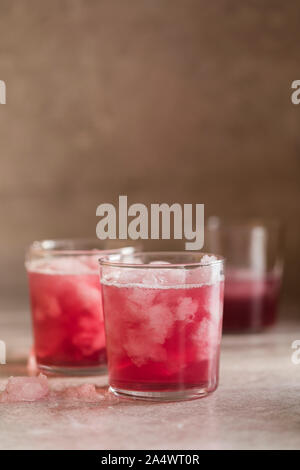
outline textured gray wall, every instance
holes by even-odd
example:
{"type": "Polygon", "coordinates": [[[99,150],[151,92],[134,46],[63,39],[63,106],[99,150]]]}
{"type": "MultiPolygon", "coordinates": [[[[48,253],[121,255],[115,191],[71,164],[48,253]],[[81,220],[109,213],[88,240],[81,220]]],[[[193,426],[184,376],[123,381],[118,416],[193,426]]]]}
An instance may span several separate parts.
{"type": "Polygon", "coordinates": [[[220,0],[216,1],[196,0],[0,0],[0,78],[7,83],[7,105],[0,105],[0,129],[1,155],[0,190],[1,229],[0,236],[0,291],[5,294],[24,291],[26,284],[23,268],[24,246],[35,238],[94,235],[96,224],[95,209],[102,202],[114,202],[119,194],[128,194],[131,202],[202,202],[206,204],[206,214],[249,215],[279,215],[288,222],[286,293],[298,297],[298,263],[300,252],[299,187],[300,109],[290,103],[290,83],[299,78],[300,1],[264,0],[220,0]]]}

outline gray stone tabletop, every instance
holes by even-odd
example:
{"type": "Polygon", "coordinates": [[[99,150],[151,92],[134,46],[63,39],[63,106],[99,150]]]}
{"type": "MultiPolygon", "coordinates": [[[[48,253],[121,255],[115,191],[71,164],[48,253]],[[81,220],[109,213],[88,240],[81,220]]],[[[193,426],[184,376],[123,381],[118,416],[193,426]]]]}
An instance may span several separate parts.
{"type": "MultiPolygon", "coordinates": [[[[292,362],[292,342],[300,338],[300,316],[294,307],[294,315],[288,318],[283,310],[282,319],[274,329],[260,335],[223,335],[220,384],[216,392],[207,398],[183,402],[158,404],[112,399],[106,390],[107,377],[79,378],[50,378],[51,389],[84,383],[95,383],[103,398],[97,403],[81,403],[51,400],[32,403],[0,404],[0,449],[153,449],[300,449],[300,366],[292,362]]],[[[0,391],[10,375],[26,375],[26,357],[31,344],[29,316],[26,309],[12,312],[5,308],[0,314],[0,339],[7,343],[7,365],[0,365],[0,391]]]]}

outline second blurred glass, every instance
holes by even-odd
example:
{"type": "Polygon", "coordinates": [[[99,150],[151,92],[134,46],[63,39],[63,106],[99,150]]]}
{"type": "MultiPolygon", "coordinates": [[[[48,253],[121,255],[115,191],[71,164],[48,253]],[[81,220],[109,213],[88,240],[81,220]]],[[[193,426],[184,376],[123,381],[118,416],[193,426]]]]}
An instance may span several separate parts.
{"type": "Polygon", "coordinates": [[[205,241],[206,249],[223,255],[226,259],[226,277],[224,301],[224,309],[223,330],[229,332],[256,332],[272,325],[276,322],[282,273],[283,261],[282,255],[283,241],[282,225],[277,221],[273,220],[267,221],[245,220],[226,222],[217,217],[210,217],[207,224],[205,241]]]}
{"type": "Polygon", "coordinates": [[[77,375],[87,375],[106,371],[106,358],[105,337],[98,269],[98,258],[104,254],[113,253],[133,253],[134,247],[120,247],[122,242],[85,240],[71,240],[46,240],[33,243],[26,254],[26,267],[28,274],[34,335],[34,350],[38,368],[46,372],[53,373],[77,375]]]}

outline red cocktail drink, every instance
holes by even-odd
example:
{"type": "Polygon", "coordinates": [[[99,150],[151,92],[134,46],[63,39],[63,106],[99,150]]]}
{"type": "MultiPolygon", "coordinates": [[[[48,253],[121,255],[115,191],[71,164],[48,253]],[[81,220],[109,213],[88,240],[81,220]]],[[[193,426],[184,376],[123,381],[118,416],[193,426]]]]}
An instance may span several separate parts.
{"type": "Polygon", "coordinates": [[[98,367],[106,363],[105,339],[103,318],[101,302],[101,294],[99,286],[99,276],[95,268],[97,264],[97,258],[91,259],[82,257],[73,259],[61,258],[50,261],[43,261],[33,262],[28,269],[29,283],[31,300],[34,335],[35,352],[38,364],[47,367],[98,367]]]}
{"type": "Polygon", "coordinates": [[[228,271],[226,278],[224,302],[224,318],[223,323],[224,331],[232,332],[241,331],[258,331],[266,327],[272,326],[276,322],[279,299],[280,285],[280,277],[275,275],[267,275],[262,278],[257,278],[240,271],[233,272],[228,271]]]}
{"type": "Polygon", "coordinates": [[[280,291],[283,268],[283,255],[282,251],[284,234],[282,225],[278,220],[268,219],[264,220],[254,219],[246,219],[226,221],[218,217],[210,217],[207,222],[206,243],[208,249],[221,254],[226,258],[226,276],[224,300],[224,309],[223,332],[236,333],[255,333],[275,324],[277,320],[277,312],[279,304],[280,291]]]}
{"type": "MultiPolygon", "coordinates": [[[[222,261],[210,256],[208,262],[215,260],[215,264],[205,266],[197,265],[190,269],[182,267],[172,269],[172,265],[149,265],[133,268],[107,267],[102,265],[102,282],[103,304],[106,328],[107,346],[109,370],[109,382],[112,390],[117,394],[161,400],[192,398],[203,396],[216,389],[218,382],[219,359],[222,324],[223,288],[222,261]]],[[[184,262],[187,257],[176,255],[180,262],[184,262]]],[[[166,260],[166,255],[157,254],[158,259],[166,260]]],[[[143,259],[153,259],[148,255],[143,255],[143,259]]]]}
{"type": "Polygon", "coordinates": [[[98,264],[99,258],[109,252],[98,250],[80,250],[74,241],[67,242],[51,242],[56,246],[47,248],[49,242],[37,242],[30,250],[27,256],[26,266],[28,274],[34,336],[34,349],[38,367],[47,372],[79,375],[84,374],[98,373],[106,370],[106,358],[105,337],[98,264]]]}

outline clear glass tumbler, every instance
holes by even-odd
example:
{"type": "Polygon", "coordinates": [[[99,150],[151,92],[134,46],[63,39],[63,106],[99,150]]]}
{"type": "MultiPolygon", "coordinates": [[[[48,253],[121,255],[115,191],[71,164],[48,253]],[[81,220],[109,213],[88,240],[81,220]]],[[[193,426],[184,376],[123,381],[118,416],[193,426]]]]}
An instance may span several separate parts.
{"type": "Polygon", "coordinates": [[[95,374],[106,371],[106,358],[105,337],[98,264],[99,255],[111,253],[131,253],[135,250],[131,247],[120,248],[120,243],[106,242],[91,240],[45,240],[38,242],[34,242],[27,251],[25,264],[28,275],[34,337],[34,350],[38,368],[49,373],[76,375],[84,375],[95,374]]]}
{"type": "Polygon", "coordinates": [[[172,401],[202,397],[214,391],[218,384],[219,361],[222,326],[223,296],[223,257],[201,253],[183,252],[158,252],[156,253],[137,253],[130,256],[124,255],[111,255],[100,260],[103,308],[106,333],[110,390],[117,395],[159,401],[172,401]]]}
{"type": "Polygon", "coordinates": [[[226,257],[226,277],[224,301],[224,310],[223,331],[230,332],[258,332],[272,325],[276,322],[283,265],[282,251],[283,247],[283,231],[282,226],[277,220],[245,220],[225,221],[217,217],[212,217],[207,220],[205,242],[206,249],[219,253],[226,257]]]}

